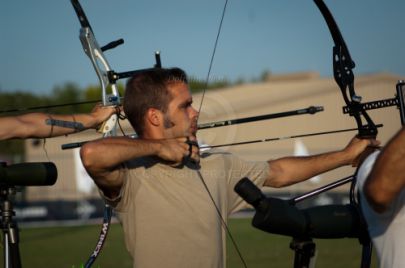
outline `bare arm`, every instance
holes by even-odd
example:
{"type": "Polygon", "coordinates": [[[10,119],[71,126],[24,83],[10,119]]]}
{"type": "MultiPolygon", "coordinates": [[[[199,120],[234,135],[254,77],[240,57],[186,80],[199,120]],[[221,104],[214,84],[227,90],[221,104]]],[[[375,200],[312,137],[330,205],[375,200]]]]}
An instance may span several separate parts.
{"type": "Polygon", "coordinates": [[[364,192],[367,200],[374,210],[380,213],[384,212],[388,208],[391,203],[405,187],[405,127],[403,127],[390,141],[382,151],[378,157],[369,176],[366,181],[364,187],[364,192]]]}
{"type": "Polygon", "coordinates": [[[110,117],[115,111],[115,109],[111,107],[104,107],[96,106],[91,113],[87,114],[61,115],[51,115],[43,113],[31,113],[23,115],[4,117],[0,118],[0,140],[18,138],[22,139],[25,138],[43,138],[59,136],[69,134],[91,128],[95,128],[110,117]],[[75,123],[81,127],[64,127],[56,125],[52,126],[46,121],[55,120],[62,121],[71,126],[75,123]]]}
{"type": "MultiPolygon", "coordinates": [[[[104,194],[112,199],[117,196],[123,184],[122,164],[127,161],[137,158],[147,156],[156,156],[175,165],[181,163],[184,157],[189,154],[189,145],[185,143],[187,138],[154,140],[140,139],[135,139],[124,137],[113,137],[102,139],[84,144],[81,149],[81,158],[84,166],[99,188],[103,190],[104,194]]],[[[193,147],[193,156],[198,158],[198,151],[197,147],[193,147]]]]}
{"type": "Polygon", "coordinates": [[[264,183],[265,186],[276,187],[283,187],[306,180],[314,176],[342,166],[352,164],[350,165],[357,166],[357,160],[366,149],[369,146],[376,146],[380,143],[375,140],[372,140],[353,138],[347,146],[343,150],[311,156],[299,157],[286,157],[269,161],[269,166],[270,170],[268,179],[264,183]]]}

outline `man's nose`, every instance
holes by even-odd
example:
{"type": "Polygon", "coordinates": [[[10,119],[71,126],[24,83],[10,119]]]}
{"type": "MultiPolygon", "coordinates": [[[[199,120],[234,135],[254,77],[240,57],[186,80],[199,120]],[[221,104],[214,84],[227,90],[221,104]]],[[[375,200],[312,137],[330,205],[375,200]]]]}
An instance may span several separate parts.
{"type": "Polygon", "coordinates": [[[193,107],[191,107],[191,114],[193,118],[196,117],[198,117],[199,112],[193,107]]]}

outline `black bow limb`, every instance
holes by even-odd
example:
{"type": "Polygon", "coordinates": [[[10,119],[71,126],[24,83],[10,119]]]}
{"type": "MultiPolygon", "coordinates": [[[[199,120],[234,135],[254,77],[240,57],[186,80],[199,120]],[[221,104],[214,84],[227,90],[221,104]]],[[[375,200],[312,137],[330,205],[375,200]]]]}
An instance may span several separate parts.
{"type": "Polygon", "coordinates": [[[352,70],[355,68],[355,64],[350,55],[349,51],[338,27],[330,11],[322,0],[313,0],[321,12],[328,26],[334,42],[333,53],[333,68],[334,78],[342,93],[345,103],[350,111],[349,115],[354,117],[355,120],[358,127],[358,136],[364,138],[375,138],[378,133],[377,127],[371,118],[361,104],[362,97],[356,94],[354,86],[354,75],[352,70]]]}

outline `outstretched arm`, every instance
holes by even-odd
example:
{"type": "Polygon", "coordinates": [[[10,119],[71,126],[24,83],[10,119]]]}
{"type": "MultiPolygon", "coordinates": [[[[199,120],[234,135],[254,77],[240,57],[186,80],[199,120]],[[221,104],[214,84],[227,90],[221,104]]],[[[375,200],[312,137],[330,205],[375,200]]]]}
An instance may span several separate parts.
{"type": "MultiPolygon", "coordinates": [[[[164,139],[134,139],[126,137],[110,137],[86,143],[81,148],[81,158],[85,168],[96,184],[104,193],[108,198],[114,198],[118,195],[123,184],[122,164],[127,161],[141,157],[150,156],[155,156],[174,165],[182,163],[183,159],[189,155],[190,146],[187,142],[188,138],[164,139]]],[[[199,152],[197,146],[192,146],[192,157],[195,161],[199,161],[199,152]]]]}
{"type": "Polygon", "coordinates": [[[387,209],[392,202],[405,187],[405,127],[403,127],[389,142],[382,151],[378,157],[369,176],[366,181],[364,187],[364,192],[368,202],[376,212],[382,213],[387,209]]]}
{"type": "Polygon", "coordinates": [[[359,158],[368,147],[378,146],[379,142],[375,140],[363,139],[359,139],[355,137],[350,142],[343,150],[311,156],[297,157],[285,157],[278,159],[269,161],[269,167],[270,169],[269,176],[264,185],[272,187],[283,187],[306,180],[314,176],[345,165],[349,165],[356,166],[359,158]]]}
{"type": "Polygon", "coordinates": [[[115,112],[115,108],[111,107],[103,107],[97,104],[93,109],[91,113],[87,114],[61,115],[54,115],[42,113],[32,113],[16,116],[0,117],[0,140],[18,138],[22,139],[27,138],[45,138],[59,136],[69,134],[91,128],[97,128],[102,122],[106,120],[115,112]]]}

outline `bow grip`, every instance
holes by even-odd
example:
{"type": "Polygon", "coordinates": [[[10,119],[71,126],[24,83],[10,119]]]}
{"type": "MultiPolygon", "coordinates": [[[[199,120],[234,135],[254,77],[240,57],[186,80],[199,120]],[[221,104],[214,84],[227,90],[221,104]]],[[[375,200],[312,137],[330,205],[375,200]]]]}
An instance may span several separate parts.
{"type": "Polygon", "coordinates": [[[109,132],[113,130],[117,122],[118,118],[117,114],[112,114],[107,120],[103,122],[99,128],[98,127],[97,132],[102,133],[104,134],[109,132]]]}

